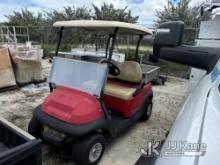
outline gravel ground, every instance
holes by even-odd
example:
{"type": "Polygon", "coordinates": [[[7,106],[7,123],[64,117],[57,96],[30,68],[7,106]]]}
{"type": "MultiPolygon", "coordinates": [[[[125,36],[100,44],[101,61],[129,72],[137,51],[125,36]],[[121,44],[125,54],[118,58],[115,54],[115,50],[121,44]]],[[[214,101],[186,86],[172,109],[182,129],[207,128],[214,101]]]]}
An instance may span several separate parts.
{"type": "MultiPolygon", "coordinates": [[[[134,164],[140,156],[139,147],[144,147],[147,141],[152,139],[156,139],[160,140],[164,138],[166,133],[170,128],[185,99],[187,86],[187,81],[183,79],[169,78],[169,79],[164,86],[153,86],[154,96],[153,104],[154,102],[153,112],[151,118],[146,122],[142,123],[138,123],[134,126],[129,129],[119,137],[112,140],[108,140],[108,145],[101,161],[100,160],[100,165],[110,165],[112,164],[117,165],[128,164],[126,165],[134,164]]],[[[40,104],[48,93],[48,88],[43,87],[43,91],[38,91],[33,94],[33,93],[26,92],[22,89],[0,93],[0,116],[5,118],[19,127],[24,130],[27,130],[28,123],[32,116],[32,112],[35,107],[40,104]]],[[[73,164],[71,160],[71,151],[56,148],[45,144],[43,147],[43,164],[51,165],[66,164],[73,164]]]]}

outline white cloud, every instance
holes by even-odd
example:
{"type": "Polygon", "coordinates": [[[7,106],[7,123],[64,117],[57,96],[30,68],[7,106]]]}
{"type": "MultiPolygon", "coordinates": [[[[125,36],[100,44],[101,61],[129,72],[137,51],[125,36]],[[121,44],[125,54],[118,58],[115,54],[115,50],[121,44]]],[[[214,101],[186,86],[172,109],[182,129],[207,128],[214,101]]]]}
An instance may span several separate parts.
{"type": "Polygon", "coordinates": [[[190,4],[190,6],[197,6],[201,5],[201,4],[206,2],[206,0],[192,0],[190,4]]]}
{"type": "MultiPolygon", "coordinates": [[[[71,0],[70,1],[64,0],[58,0],[60,1],[52,0],[30,0],[32,1],[40,7],[43,8],[48,8],[53,9],[62,8],[64,6],[70,5],[72,4],[71,0]]],[[[76,2],[78,0],[74,1],[76,2]]]]}
{"type": "Polygon", "coordinates": [[[161,8],[165,5],[166,5],[167,1],[163,0],[154,0],[148,1],[150,0],[146,0],[141,4],[136,4],[136,6],[132,6],[131,11],[133,7],[136,11],[138,11],[140,12],[136,14],[140,16],[139,20],[141,23],[152,24],[154,19],[155,19],[155,11],[160,9],[161,8]]]}
{"type": "Polygon", "coordinates": [[[5,16],[3,15],[7,15],[10,14],[14,11],[18,10],[20,8],[18,8],[14,6],[12,7],[13,6],[9,7],[8,6],[7,4],[1,4],[0,2],[0,12],[1,10],[0,17],[0,22],[2,22],[7,20],[5,16]]]}

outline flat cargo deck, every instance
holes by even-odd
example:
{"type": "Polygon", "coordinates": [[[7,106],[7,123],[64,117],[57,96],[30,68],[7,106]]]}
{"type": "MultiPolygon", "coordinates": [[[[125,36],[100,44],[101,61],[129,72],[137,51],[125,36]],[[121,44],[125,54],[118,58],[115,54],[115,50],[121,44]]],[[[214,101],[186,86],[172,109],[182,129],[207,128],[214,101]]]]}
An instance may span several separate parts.
{"type": "Polygon", "coordinates": [[[160,69],[160,67],[152,65],[141,64],[142,71],[146,82],[153,81],[159,79],[160,69]]]}

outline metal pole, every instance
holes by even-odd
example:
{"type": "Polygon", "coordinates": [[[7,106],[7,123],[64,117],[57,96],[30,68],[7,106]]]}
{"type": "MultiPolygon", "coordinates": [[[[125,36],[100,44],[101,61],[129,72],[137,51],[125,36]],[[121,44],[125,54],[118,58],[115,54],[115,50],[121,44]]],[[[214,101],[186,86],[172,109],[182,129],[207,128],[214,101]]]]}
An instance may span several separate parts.
{"type": "Polygon", "coordinates": [[[0,29],[1,27],[1,33],[2,41],[4,44],[4,33],[1,25],[0,29]]]}
{"type": "MultiPolygon", "coordinates": [[[[58,42],[56,50],[55,56],[58,56],[58,53],[61,42],[62,38],[63,32],[64,27],[61,27],[60,30],[59,35],[58,42]]],[[[49,85],[50,92],[54,91],[53,90],[53,86],[50,82],[49,85]]]]}
{"type": "Polygon", "coordinates": [[[138,56],[139,46],[142,39],[143,39],[143,35],[140,35],[139,38],[136,49],[135,60],[138,61],[138,56]]]}
{"type": "Polygon", "coordinates": [[[126,53],[125,60],[127,60],[127,58],[129,55],[129,51],[130,47],[129,49],[130,44],[130,40],[129,36],[125,37],[127,38],[127,48],[126,53]]]}
{"type": "Polygon", "coordinates": [[[60,30],[59,35],[58,42],[56,50],[55,56],[58,56],[58,53],[61,42],[62,38],[63,32],[64,27],[61,27],[60,30]]]}
{"type": "Polygon", "coordinates": [[[9,31],[8,27],[6,27],[7,33],[7,40],[9,44],[9,31]]]}
{"type": "Polygon", "coordinates": [[[110,63],[113,53],[114,47],[116,41],[117,33],[119,28],[117,26],[114,30],[113,34],[112,35],[112,43],[109,51],[108,64],[110,63]]]}
{"type": "Polygon", "coordinates": [[[29,27],[26,28],[28,40],[29,43],[29,27]]]}
{"type": "Polygon", "coordinates": [[[110,40],[112,36],[112,34],[109,34],[107,41],[106,46],[105,58],[109,57],[108,56],[108,52],[110,40]]]}
{"type": "Polygon", "coordinates": [[[13,26],[13,34],[14,32],[13,37],[16,44],[17,42],[16,33],[15,26],[13,26]]]}

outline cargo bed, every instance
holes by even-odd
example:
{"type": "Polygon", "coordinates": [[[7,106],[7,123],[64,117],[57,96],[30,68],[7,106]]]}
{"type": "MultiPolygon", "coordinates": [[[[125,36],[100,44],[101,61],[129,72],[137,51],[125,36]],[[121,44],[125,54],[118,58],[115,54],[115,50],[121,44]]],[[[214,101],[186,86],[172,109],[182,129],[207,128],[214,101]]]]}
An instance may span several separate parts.
{"type": "Polygon", "coordinates": [[[5,164],[9,165],[14,164],[19,164],[26,165],[30,164],[35,165],[41,165],[42,163],[41,148],[41,141],[36,139],[24,131],[15,126],[11,123],[4,119],[0,117],[0,165],[5,164]]]}
{"type": "Polygon", "coordinates": [[[140,63],[141,67],[145,81],[148,82],[157,81],[159,79],[160,67],[151,65],[141,64],[140,63]]]}

